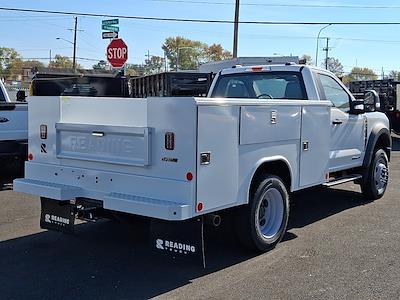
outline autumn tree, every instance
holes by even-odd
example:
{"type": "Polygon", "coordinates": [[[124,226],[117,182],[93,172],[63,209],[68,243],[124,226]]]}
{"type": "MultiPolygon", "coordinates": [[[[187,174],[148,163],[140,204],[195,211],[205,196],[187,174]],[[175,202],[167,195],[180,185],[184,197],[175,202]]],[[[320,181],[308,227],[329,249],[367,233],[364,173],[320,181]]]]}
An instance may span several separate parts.
{"type": "Polygon", "coordinates": [[[144,65],[138,64],[126,64],[125,69],[126,67],[126,73],[124,74],[131,76],[143,76],[145,73],[145,69],[144,65]]]}
{"type": "Polygon", "coordinates": [[[155,74],[160,73],[165,69],[164,60],[165,59],[159,56],[150,56],[150,58],[148,59],[146,59],[144,67],[144,74],[147,75],[155,74]]]}
{"type": "Polygon", "coordinates": [[[215,43],[209,46],[205,46],[204,51],[204,62],[207,62],[224,60],[232,58],[232,54],[231,52],[224,49],[220,44],[215,44],[215,43]]]}
{"type": "Polygon", "coordinates": [[[22,64],[22,60],[20,56],[16,50],[12,48],[0,47],[0,77],[2,77],[12,79],[17,75],[16,70],[21,69],[22,64]]]}
{"type": "Polygon", "coordinates": [[[349,74],[343,77],[343,82],[346,84],[353,81],[371,80],[375,80],[378,79],[378,76],[372,69],[359,67],[354,67],[349,74]]]}
{"type": "MultiPolygon", "coordinates": [[[[72,60],[68,57],[57,54],[54,58],[49,65],[50,68],[58,68],[71,69],[73,68],[73,64],[72,60]]],[[[82,67],[78,64],[76,64],[76,68],[80,68],[82,67]]]]}

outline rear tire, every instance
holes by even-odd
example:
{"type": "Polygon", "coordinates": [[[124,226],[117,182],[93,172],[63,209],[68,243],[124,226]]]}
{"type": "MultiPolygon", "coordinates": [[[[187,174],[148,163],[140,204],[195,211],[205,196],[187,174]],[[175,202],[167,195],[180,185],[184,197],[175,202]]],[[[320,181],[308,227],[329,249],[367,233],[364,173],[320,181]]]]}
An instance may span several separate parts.
{"type": "Polygon", "coordinates": [[[363,195],[370,200],[376,200],[381,198],[384,194],[386,190],[389,177],[389,173],[388,158],[385,151],[379,148],[375,153],[373,159],[366,172],[366,179],[362,181],[361,187],[363,195]]]}
{"type": "Polygon", "coordinates": [[[239,239],[243,244],[249,248],[265,252],[275,247],[282,239],[286,232],[289,215],[289,196],[286,188],[283,182],[279,177],[272,175],[265,175],[258,183],[254,193],[251,197],[248,205],[240,207],[235,220],[236,230],[239,239]]]}

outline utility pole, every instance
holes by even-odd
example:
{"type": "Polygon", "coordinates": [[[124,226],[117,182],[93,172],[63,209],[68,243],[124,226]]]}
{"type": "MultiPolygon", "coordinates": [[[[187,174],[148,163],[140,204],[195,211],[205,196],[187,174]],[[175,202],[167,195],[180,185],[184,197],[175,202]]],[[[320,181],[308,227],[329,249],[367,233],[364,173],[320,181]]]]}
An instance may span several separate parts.
{"type": "Polygon", "coordinates": [[[49,55],[49,66],[50,68],[52,57],[52,52],[50,48],[49,55]]]}
{"type": "Polygon", "coordinates": [[[75,17],[74,35],[73,48],[73,69],[75,72],[76,68],[76,47],[77,31],[77,19],[79,18],[75,17]]]}
{"type": "Polygon", "coordinates": [[[330,38],[326,38],[326,47],[322,50],[326,52],[325,66],[326,70],[328,70],[328,66],[329,52],[330,48],[329,47],[329,42],[330,38]]]}
{"type": "Polygon", "coordinates": [[[233,58],[237,58],[238,50],[238,38],[239,20],[239,16],[240,0],[236,0],[235,11],[234,30],[233,49],[233,58]]]}
{"type": "Polygon", "coordinates": [[[164,50],[164,64],[165,72],[167,72],[167,62],[166,57],[166,53],[164,50]]]}

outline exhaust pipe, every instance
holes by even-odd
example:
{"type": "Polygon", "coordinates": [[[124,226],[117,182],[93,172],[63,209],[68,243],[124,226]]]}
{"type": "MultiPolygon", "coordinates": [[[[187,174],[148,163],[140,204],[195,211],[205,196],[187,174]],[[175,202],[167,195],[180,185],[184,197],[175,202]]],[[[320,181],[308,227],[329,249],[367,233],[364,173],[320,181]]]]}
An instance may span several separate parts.
{"type": "Polygon", "coordinates": [[[222,220],[220,216],[220,215],[213,214],[209,214],[205,216],[205,223],[212,226],[216,227],[220,226],[222,220]]]}

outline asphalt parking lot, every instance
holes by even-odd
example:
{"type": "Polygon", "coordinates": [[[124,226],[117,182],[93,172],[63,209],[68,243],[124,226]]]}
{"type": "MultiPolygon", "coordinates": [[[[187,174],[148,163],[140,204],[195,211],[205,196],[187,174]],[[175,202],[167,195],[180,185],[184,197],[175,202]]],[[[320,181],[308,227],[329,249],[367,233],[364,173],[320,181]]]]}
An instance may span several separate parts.
{"type": "Polygon", "coordinates": [[[384,198],[372,203],[364,201],[357,186],[349,184],[329,189],[315,189],[294,196],[289,229],[285,239],[271,252],[258,255],[238,247],[229,226],[224,226],[208,234],[207,242],[207,269],[194,264],[170,261],[149,252],[146,240],[136,229],[111,221],[77,225],[75,236],[41,230],[39,226],[40,207],[38,198],[13,192],[9,178],[2,178],[0,197],[0,299],[130,299],[155,297],[166,298],[198,298],[339,299],[400,299],[400,200],[399,194],[400,172],[400,138],[394,138],[390,185],[384,198]]]}

